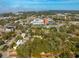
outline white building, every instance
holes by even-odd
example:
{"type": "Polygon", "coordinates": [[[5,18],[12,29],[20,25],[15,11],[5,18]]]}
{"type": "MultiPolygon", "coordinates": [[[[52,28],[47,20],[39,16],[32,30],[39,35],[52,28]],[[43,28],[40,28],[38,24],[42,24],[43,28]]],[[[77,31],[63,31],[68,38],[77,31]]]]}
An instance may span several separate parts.
{"type": "Polygon", "coordinates": [[[38,25],[41,24],[45,24],[43,23],[43,19],[36,18],[36,20],[35,18],[32,22],[31,20],[31,24],[37,25],[36,24],[38,25]]]}
{"type": "Polygon", "coordinates": [[[18,47],[19,45],[24,43],[23,40],[18,40],[16,43],[18,47]]]}
{"type": "Polygon", "coordinates": [[[47,24],[55,24],[55,21],[53,19],[49,18],[39,19],[41,18],[38,18],[34,19],[32,22],[31,20],[31,24],[36,25],[42,25],[43,24],[44,26],[45,22],[47,24]]]}
{"type": "Polygon", "coordinates": [[[23,33],[20,35],[24,38],[26,34],[24,33],[23,33]]]}

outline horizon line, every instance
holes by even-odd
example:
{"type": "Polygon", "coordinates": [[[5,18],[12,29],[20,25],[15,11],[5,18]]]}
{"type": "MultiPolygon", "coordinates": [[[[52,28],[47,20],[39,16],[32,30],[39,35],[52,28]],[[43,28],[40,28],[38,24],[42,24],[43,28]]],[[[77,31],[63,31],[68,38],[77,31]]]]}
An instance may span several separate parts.
{"type": "Polygon", "coordinates": [[[50,11],[79,11],[79,10],[75,10],[77,9],[73,10],[32,10],[24,11],[26,10],[22,11],[10,11],[4,12],[0,12],[0,14],[7,13],[13,13],[24,12],[39,12],[50,11]]]}

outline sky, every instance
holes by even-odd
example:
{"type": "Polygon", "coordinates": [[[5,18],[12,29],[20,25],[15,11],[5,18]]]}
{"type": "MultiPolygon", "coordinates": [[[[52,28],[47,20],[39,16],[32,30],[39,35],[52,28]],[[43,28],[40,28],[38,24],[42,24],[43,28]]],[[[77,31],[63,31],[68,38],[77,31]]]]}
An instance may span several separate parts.
{"type": "Polygon", "coordinates": [[[47,10],[79,10],[79,0],[0,0],[0,12],[9,12],[22,11],[34,11],[47,10]]]}

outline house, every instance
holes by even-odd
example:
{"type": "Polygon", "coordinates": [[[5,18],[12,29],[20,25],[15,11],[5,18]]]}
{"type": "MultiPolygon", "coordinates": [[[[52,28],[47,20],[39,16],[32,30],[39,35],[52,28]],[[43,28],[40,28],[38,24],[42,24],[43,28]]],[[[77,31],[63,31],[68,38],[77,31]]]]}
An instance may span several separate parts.
{"type": "Polygon", "coordinates": [[[14,50],[9,50],[8,54],[9,54],[8,58],[17,58],[17,52],[14,50]]]}
{"type": "Polygon", "coordinates": [[[4,32],[4,27],[0,25],[0,32],[4,32]]]}
{"type": "Polygon", "coordinates": [[[52,53],[48,53],[42,52],[41,54],[40,52],[40,57],[43,58],[49,58],[47,57],[51,58],[55,58],[55,57],[52,53]]]}
{"type": "Polygon", "coordinates": [[[18,47],[21,43],[22,44],[25,42],[22,40],[18,40],[16,43],[18,47]]]}
{"type": "Polygon", "coordinates": [[[78,16],[74,16],[74,18],[79,20],[79,14],[78,16]]]}
{"type": "Polygon", "coordinates": [[[46,26],[48,23],[49,23],[47,18],[44,18],[43,21],[46,26]]]}
{"type": "Polygon", "coordinates": [[[4,26],[5,28],[5,32],[11,32],[15,30],[16,26],[12,25],[9,24],[8,26],[8,24],[4,26]]]}
{"type": "Polygon", "coordinates": [[[0,19],[12,19],[12,16],[5,16],[7,17],[2,16],[1,18],[0,16],[0,19]]]}
{"type": "Polygon", "coordinates": [[[26,34],[24,33],[23,33],[21,35],[24,39],[26,34]]]}
{"type": "Polygon", "coordinates": [[[5,31],[3,26],[0,25],[0,38],[4,33],[5,31]]]}
{"type": "Polygon", "coordinates": [[[54,24],[55,24],[55,21],[53,19],[49,18],[44,18],[44,23],[45,25],[49,24],[47,25],[54,24]]]}
{"type": "Polygon", "coordinates": [[[57,18],[60,19],[67,19],[67,16],[64,14],[58,13],[60,14],[56,14],[57,18]]]}
{"type": "Polygon", "coordinates": [[[14,27],[13,26],[10,26],[6,27],[5,31],[8,32],[10,32],[14,31],[14,27]]]}

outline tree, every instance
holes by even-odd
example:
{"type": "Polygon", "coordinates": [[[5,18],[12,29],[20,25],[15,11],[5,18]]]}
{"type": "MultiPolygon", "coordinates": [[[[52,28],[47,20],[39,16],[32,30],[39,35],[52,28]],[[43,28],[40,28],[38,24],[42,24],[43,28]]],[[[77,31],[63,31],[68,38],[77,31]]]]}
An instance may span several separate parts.
{"type": "Polygon", "coordinates": [[[0,53],[0,58],[2,58],[2,53],[0,53]]]}
{"type": "Polygon", "coordinates": [[[16,37],[16,41],[24,39],[23,38],[23,37],[19,35],[16,37]]]}

